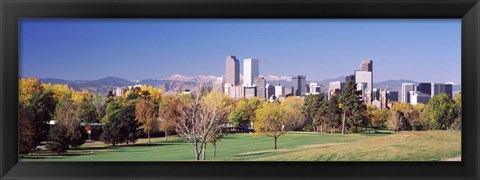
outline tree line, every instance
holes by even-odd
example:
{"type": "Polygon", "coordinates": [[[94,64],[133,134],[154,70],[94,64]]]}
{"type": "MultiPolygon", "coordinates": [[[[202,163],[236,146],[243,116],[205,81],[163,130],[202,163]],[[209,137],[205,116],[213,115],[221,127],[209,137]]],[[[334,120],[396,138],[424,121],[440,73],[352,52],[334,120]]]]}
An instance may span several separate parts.
{"type": "Polygon", "coordinates": [[[114,96],[111,91],[107,96],[85,92],[77,92],[65,85],[42,84],[38,79],[28,78],[20,78],[19,98],[20,154],[27,154],[33,151],[42,142],[46,142],[46,147],[53,152],[62,153],[71,148],[75,148],[85,143],[85,127],[79,126],[81,122],[90,123],[97,122],[103,125],[100,140],[113,146],[123,143],[135,143],[142,133],[146,134],[150,143],[150,135],[156,132],[164,132],[167,140],[169,133],[176,133],[192,146],[195,160],[205,159],[208,144],[213,147],[212,154],[216,156],[216,143],[227,134],[229,126],[241,130],[251,126],[258,133],[265,134],[273,138],[273,148],[277,149],[277,141],[279,137],[289,131],[304,131],[338,133],[352,133],[361,132],[374,127],[384,127],[395,131],[412,130],[431,130],[457,129],[461,128],[461,94],[457,94],[452,101],[446,94],[435,95],[426,105],[420,104],[413,106],[406,103],[394,103],[391,109],[378,109],[361,101],[360,92],[356,90],[356,83],[349,81],[342,92],[327,99],[323,95],[313,94],[303,98],[295,97],[288,97],[283,101],[268,102],[255,97],[247,99],[232,99],[222,93],[214,91],[207,93],[175,94],[166,95],[160,89],[149,86],[134,87],[121,96],[114,96]],[[50,127],[47,123],[51,119],[56,119],[56,124],[50,127]]]}

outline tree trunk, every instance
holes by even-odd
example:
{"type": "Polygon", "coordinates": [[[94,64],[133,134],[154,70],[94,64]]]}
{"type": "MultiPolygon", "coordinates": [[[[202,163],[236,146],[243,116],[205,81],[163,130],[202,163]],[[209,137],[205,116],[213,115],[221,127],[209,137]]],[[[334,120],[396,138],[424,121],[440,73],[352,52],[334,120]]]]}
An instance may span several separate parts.
{"type": "Polygon", "coordinates": [[[148,137],[148,142],[150,143],[151,142],[150,139],[150,133],[147,133],[148,137]]]}
{"type": "Polygon", "coordinates": [[[203,147],[202,154],[202,160],[205,160],[206,158],[206,148],[207,144],[206,143],[203,147]]]}
{"type": "Polygon", "coordinates": [[[165,130],[165,139],[167,142],[168,138],[168,132],[169,131],[165,130]]]}
{"type": "Polygon", "coordinates": [[[112,142],[112,146],[115,146],[117,144],[114,142],[112,142]]]}
{"type": "Polygon", "coordinates": [[[274,136],[274,148],[276,151],[277,147],[277,136],[274,136]]]}
{"type": "Polygon", "coordinates": [[[343,112],[342,117],[342,134],[345,134],[345,128],[346,118],[346,114],[347,113],[343,112]]]}
{"type": "Polygon", "coordinates": [[[333,134],[335,129],[334,130],[334,126],[332,126],[331,129],[331,134],[333,134]]]}
{"type": "Polygon", "coordinates": [[[198,152],[198,145],[194,145],[195,159],[196,160],[200,160],[200,152],[198,152]]]}
{"type": "Polygon", "coordinates": [[[323,133],[323,124],[324,123],[320,124],[320,133],[323,133]]]}
{"type": "Polygon", "coordinates": [[[213,144],[213,149],[214,147],[213,152],[213,157],[216,157],[216,141],[215,141],[211,144],[213,144]]]}

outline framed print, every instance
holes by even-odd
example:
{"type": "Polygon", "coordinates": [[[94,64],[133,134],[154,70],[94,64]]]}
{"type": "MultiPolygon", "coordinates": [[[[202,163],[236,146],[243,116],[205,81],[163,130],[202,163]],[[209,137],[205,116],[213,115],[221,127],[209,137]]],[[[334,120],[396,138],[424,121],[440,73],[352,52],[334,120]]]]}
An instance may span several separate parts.
{"type": "Polygon", "coordinates": [[[3,179],[96,178],[171,178],[194,179],[202,178],[331,179],[478,179],[478,138],[479,26],[479,6],[478,1],[325,1],[140,1],[68,1],[3,1],[1,5],[2,33],[0,94],[1,152],[1,175],[3,179]]]}

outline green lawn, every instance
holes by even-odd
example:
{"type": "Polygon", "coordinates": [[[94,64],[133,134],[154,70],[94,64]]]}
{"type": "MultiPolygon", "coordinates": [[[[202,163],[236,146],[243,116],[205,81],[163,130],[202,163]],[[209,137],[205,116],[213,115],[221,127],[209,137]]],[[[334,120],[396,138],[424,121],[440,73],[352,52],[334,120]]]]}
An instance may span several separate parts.
{"type": "MultiPolygon", "coordinates": [[[[424,132],[402,132],[398,133],[388,132],[383,132],[376,134],[349,134],[345,135],[337,134],[301,133],[291,133],[281,136],[278,140],[278,149],[273,151],[273,138],[261,135],[245,134],[230,134],[217,143],[217,157],[212,156],[213,148],[210,144],[207,148],[207,160],[257,160],[276,161],[280,160],[293,161],[326,161],[330,160],[341,161],[362,161],[366,160],[383,161],[405,161],[423,161],[440,160],[459,156],[461,152],[461,133],[457,131],[426,131],[424,132]]],[[[136,144],[122,145],[114,147],[99,143],[84,144],[80,149],[70,150],[63,156],[54,155],[47,151],[41,151],[21,159],[27,161],[160,161],[183,160],[194,160],[193,146],[176,137],[172,137],[166,142],[163,138],[153,138],[150,144],[144,139],[139,140],[136,144]]]]}

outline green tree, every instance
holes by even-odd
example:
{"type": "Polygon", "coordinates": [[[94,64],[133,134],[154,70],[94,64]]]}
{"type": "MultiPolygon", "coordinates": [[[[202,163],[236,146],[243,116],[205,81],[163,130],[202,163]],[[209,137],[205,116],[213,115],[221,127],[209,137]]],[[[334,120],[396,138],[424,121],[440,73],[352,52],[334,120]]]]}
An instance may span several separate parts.
{"type": "Polygon", "coordinates": [[[274,138],[274,149],[277,149],[277,140],[281,135],[285,134],[284,128],[286,123],[285,120],[285,113],[280,104],[276,103],[266,103],[260,108],[256,111],[256,118],[254,122],[254,127],[256,132],[261,133],[274,138]]]}
{"type": "Polygon", "coordinates": [[[327,126],[330,127],[330,130],[332,134],[334,133],[335,129],[339,126],[341,122],[341,118],[340,117],[342,112],[340,108],[339,107],[339,99],[337,95],[332,95],[328,101],[326,108],[327,109],[325,117],[327,126]]]}
{"type": "Polygon", "coordinates": [[[56,105],[56,102],[53,97],[53,92],[49,91],[40,91],[33,94],[29,100],[27,108],[29,109],[28,112],[30,112],[34,120],[34,124],[33,124],[35,131],[35,140],[34,142],[35,146],[39,145],[41,141],[46,141],[48,138],[49,127],[48,122],[53,119],[53,117],[56,105]]]}
{"type": "Polygon", "coordinates": [[[250,98],[249,100],[245,99],[241,99],[237,101],[236,101],[234,110],[229,114],[228,119],[229,123],[233,125],[235,128],[239,129],[243,129],[243,127],[249,125],[253,118],[255,117],[253,108],[257,108],[257,102],[254,98],[250,98]]]}
{"type": "Polygon", "coordinates": [[[55,153],[60,154],[66,152],[69,146],[69,139],[67,136],[67,127],[60,123],[58,123],[54,125],[49,133],[49,137],[50,141],[47,142],[46,147],[49,150],[55,153]]]}
{"type": "Polygon", "coordinates": [[[455,102],[452,100],[450,98],[447,94],[441,93],[441,94],[433,96],[428,103],[426,109],[425,108],[426,113],[426,117],[428,121],[430,128],[434,129],[435,130],[443,130],[450,129],[451,126],[454,121],[454,119],[457,115],[457,111],[455,107],[455,102]]]}
{"type": "Polygon", "coordinates": [[[313,131],[317,131],[318,127],[321,123],[319,122],[323,121],[323,117],[325,108],[327,105],[326,101],[324,100],[324,96],[322,96],[318,94],[312,94],[314,95],[309,95],[304,98],[304,104],[302,108],[302,113],[304,117],[305,121],[306,124],[310,124],[313,125],[313,131]]]}
{"type": "Polygon", "coordinates": [[[461,129],[462,125],[462,107],[461,92],[460,92],[454,96],[453,100],[455,104],[455,110],[457,115],[453,124],[452,123],[452,128],[459,130],[461,129]]]}
{"type": "Polygon", "coordinates": [[[106,114],[102,121],[105,123],[103,127],[103,131],[101,135],[100,139],[107,144],[111,144],[114,146],[120,143],[124,143],[135,142],[138,138],[138,132],[137,128],[140,127],[135,119],[135,106],[134,102],[130,101],[125,102],[121,104],[115,100],[108,104],[106,110],[106,114]]]}
{"type": "Polygon", "coordinates": [[[347,81],[344,90],[341,92],[339,100],[342,111],[342,134],[345,134],[347,124],[352,127],[353,127],[355,131],[360,127],[365,125],[367,121],[365,116],[366,106],[360,99],[361,91],[357,91],[355,82],[351,81],[347,81]]]}

